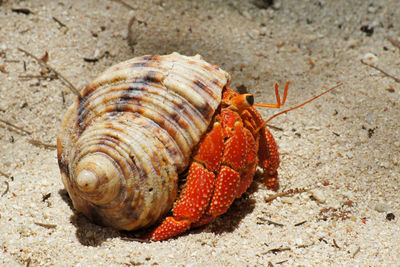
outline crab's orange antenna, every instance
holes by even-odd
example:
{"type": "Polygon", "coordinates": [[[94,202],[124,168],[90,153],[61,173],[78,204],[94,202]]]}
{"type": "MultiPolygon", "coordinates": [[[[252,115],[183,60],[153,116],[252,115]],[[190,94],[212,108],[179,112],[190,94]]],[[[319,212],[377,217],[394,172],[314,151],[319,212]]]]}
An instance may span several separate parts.
{"type": "Polygon", "coordinates": [[[280,96],[278,88],[278,84],[275,84],[275,93],[277,101],[277,103],[275,104],[253,104],[253,106],[263,107],[272,108],[279,108],[284,105],[285,101],[286,101],[288,89],[290,82],[287,82],[284,90],[284,94],[283,99],[281,104],[280,100],[280,96]]]}
{"type": "MultiPolygon", "coordinates": [[[[283,111],[279,112],[275,114],[265,121],[256,129],[256,133],[261,129],[270,121],[274,118],[280,115],[288,112],[298,108],[316,99],[329,92],[342,85],[344,83],[339,82],[338,84],[331,88],[312,98],[301,104],[283,111]]],[[[277,100],[278,104],[254,104],[254,106],[265,107],[274,107],[272,108],[278,107],[284,104],[286,99],[287,93],[287,89],[289,84],[288,82],[285,88],[284,96],[282,104],[280,104],[279,93],[277,93],[277,85],[275,86],[276,90],[277,100]]]]}

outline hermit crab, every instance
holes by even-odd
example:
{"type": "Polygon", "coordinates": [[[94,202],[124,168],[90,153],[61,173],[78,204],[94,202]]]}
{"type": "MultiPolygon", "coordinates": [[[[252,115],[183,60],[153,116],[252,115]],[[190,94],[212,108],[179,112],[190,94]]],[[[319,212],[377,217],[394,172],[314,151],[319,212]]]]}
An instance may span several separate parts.
{"type": "MultiPolygon", "coordinates": [[[[150,226],[162,220],[173,206],[172,215],[166,218],[149,236],[154,241],[171,238],[191,228],[206,224],[227,211],[233,201],[244,193],[252,182],[257,166],[263,168],[264,182],[269,189],[276,190],[278,185],[279,152],[273,136],[265,126],[265,122],[253,106],[253,96],[249,94],[239,94],[229,88],[230,76],[217,66],[206,62],[198,55],[190,57],[174,53],[165,56],[155,55],[138,57],[118,64],[105,71],[91,83],[85,87],[65,115],[57,141],[58,161],[63,182],[76,209],[98,224],[110,226],[123,230],[133,230],[150,226]],[[186,182],[178,197],[178,178],[187,172],[186,182]]],[[[268,107],[279,107],[284,103],[288,87],[287,83],[282,103],[276,86],[277,104],[260,105],[268,107]]]]}

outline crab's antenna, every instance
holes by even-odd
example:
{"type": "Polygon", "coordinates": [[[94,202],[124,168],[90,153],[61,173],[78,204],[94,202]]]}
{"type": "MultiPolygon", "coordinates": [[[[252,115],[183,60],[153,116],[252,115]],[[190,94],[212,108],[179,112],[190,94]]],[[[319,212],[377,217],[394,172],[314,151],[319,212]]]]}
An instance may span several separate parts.
{"type": "Polygon", "coordinates": [[[286,101],[288,89],[290,82],[287,82],[284,90],[284,94],[283,99],[281,104],[280,100],[280,96],[278,88],[278,84],[276,82],[275,87],[275,93],[277,101],[277,103],[275,104],[253,104],[253,106],[263,107],[272,108],[279,108],[284,105],[285,101],[286,101]]]}
{"type": "MultiPolygon", "coordinates": [[[[283,111],[279,112],[275,114],[265,121],[256,129],[255,133],[256,133],[264,127],[270,121],[274,118],[280,115],[288,112],[298,108],[316,99],[329,92],[342,85],[344,84],[340,82],[338,84],[331,88],[312,98],[301,104],[283,111]]],[[[254,104],[254,106],[265,107],[275,107],[280,104],[280,100],[278,100],[279,96],[278,92],[277,95],[278,104],[265,104],[267,105],[261,104],[254,104]]],[[[283,105],[286,99],[288,83],[287,84],[285,89],[283,103],[280,105],[283,105]]],[[[277,84],[276,86],[276,92],[277,90],[277,84]]]]}

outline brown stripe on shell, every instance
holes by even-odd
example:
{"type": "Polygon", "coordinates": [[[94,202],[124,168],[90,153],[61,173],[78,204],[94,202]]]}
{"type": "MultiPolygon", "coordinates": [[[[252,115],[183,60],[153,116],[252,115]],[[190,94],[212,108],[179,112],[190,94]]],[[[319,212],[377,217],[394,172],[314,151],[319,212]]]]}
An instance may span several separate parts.
{"type": "Polygon", "coordinates": [[[69,171],[68,164],[61,158],[59,156],[58,161],[58,163],[61,173],[67,176],[71,175],[69,173],[69,171]]]}
{"type": "Polygon", "coordinates": [[[136,68],[157,67],[157,62],[160,56],[158,55],[146,55],[148,56],[144,56],[137,58],[137,60],[131,64],[131,68],[135,69],[136,68]]]}
{"type": "Polygon", "coordinates": [[[204,105],[204,106],[198,109],[200,113],[206,115],[210,114],[213,110],[213,108],[212,107],[208,105],[204,105]]]}
{"type": "Polygon", "coordinates": [[[160,57],[160,55],[146,55],[138,58],[139,60],[141,59],[147,61],[157,61],[160,57]]]}
{"type": "Polygon", "coordinates": [[[78,97],[77,101],[78,101],[77,117],[76,124],[78,128],[78,135],[80,135],[84,129],[85,121],[86,123],[85,118],[82,114],[84,114],[86,111],[86,104],[88,99],[88,95],[83,95],[85,96],[78,97]]]}
{"type": "Polygon", "coordinates": [[[202,60],[200,56],[188,57],[174,53],[166,56],[152,55],[135,58],[118,64],[105,71],[81,92],[81,96],[69,109],[63,120],[58,140],[58,159],[63,182],[71,197],[75,208],[97,223],[112,226],[119,229],[131,230],[150,225],[170,210],[177,194],[178,174],[186,168],[190,160],[191,152],[208,128],[213,115],[220,103],[222,88],[230,82],[229,75],[217,67],[202,60]],[[92,158],[100,161],[92,163],[92,158]]]}
{"type": "MultiPolygon", "coordinates": [[[[222,85],[218,79],[215,79],[211,81],[212,83],[218,87],[224,87],[224,85],[222,85]]],[[[226,84],[225,86],[227,86],[226,84]]]]}
{"type": "Polygon", "coordinates": [[[137,78],[135,81],[135,82],[140,83],[140,82],[148,84],[153,83],[159,83],[162,81],[163,77],[163,75],[159,75],[161,74],[155,71],[151,70],[146,73],[146,75],[142,78],[137,78]]]}
{"type": "Polygon", "coordinates": [[[200,88],[204,91],[205,91],[209,94],[212,94],[212,90],[199,80],[195,80],[193,83],[194,85],[199,87],[200,88]]]}
{"type": "MultiPolygon", "coordinates": [[[[209,114],[213,114],[215,110],[213,110],[211,106],[207,103],[203,106],[204,107],[199,108],[200,113],[201,113],[205,115],[209,114]]],[[[211,89],[199,80],[195,80],[193,84],[198,87],[210,94],[212,94],[212,93],[211,89]]]]}
{"type": "Polygon", "coordinates": [[[87,97],[94,91],[95,91],[98,86],[95,84],[91,84],[87,85],[84,89],[81,94],[81,97],[87,97]]]}

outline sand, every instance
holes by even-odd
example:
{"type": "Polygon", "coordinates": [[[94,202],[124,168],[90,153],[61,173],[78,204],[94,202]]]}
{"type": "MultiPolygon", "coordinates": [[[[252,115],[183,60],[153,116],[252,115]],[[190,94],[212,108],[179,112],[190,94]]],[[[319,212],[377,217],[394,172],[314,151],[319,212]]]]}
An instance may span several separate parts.
{"type": "MultiPolygon", "coordinates": [[[[145,265],[174,266],[344,266],[398,266],[400,261],[399,189],[400,181],[400,138],[399,119],[400,82],[361,62],[361,58],[400,79],[400,49],[397,42],[400,35],[400,2],[396,0],[372,1],[276,1],[273,7],[262,8],[262,1],[126,1],[133,9],[115,1],[39,1],[3,1],[0,6],[0,118],[25,130],[18,130],[0,121],[0,266],[120,266],[145,265]],[[263,187],[257,176],[247,194],[234,202],[229,211],[209,225],[165,242],[141,243],[128,238],[134,235],[95,225],[73,210],[61,182],[55,148],[32,144],[31,139],[55,146],[61,118],[75,96],[53,72],[46,72],[33,58],[17,49],[21,48],[40,58],[48,53],[48,64],[80,89],[109,66],[132,57],[147,54],[163,54],[175,51],[188,55],[200,54],[208,61],[220,66],[232,75],[232,88],[246,88],[255,95],[257,103],[275,103],[274,84],[279,83],[281,90],[287,81],[291,82],[286,107],[297,105],[339,82],[344,83],[341,87],[302,108],[280,116],[269,123],[280,148],[281,164],[279,169],[281,192],[297,188],[310,188],[314,190],[278,198],[267,203],[265,199],[275,193],[263,187]],[[138,20],[132,27],[134,48],[128,44],[127,22],[134,14],[138,20]]],[[[260,113],[267,119],[278,110],[260,108],[260,113]]]]}

